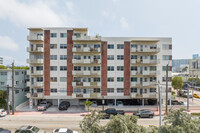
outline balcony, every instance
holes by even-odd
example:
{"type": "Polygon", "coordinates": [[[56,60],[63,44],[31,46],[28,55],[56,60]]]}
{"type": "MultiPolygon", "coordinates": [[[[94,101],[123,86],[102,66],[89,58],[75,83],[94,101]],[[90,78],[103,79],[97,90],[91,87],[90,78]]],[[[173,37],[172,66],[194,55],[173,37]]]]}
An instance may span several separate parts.
{"type": "Polygon", "coordinates": [[[75,41],[101,41],[101,36],[94,36],[96,37],[88,36],[72,36],[72,40],[75,41]]]}
{"type": "Polygon", "coordinates": [[[75,87],[100,87],[101,86],[101,82],[74,82],[76,81],[72,82],[72,86],[75,87]]]}
{"type": "Polygon", "coordinates": [[[33,48],[27,47],[27,52],[38,52],[36,53],[44,52],[44,48],[42,47],[37,47],[33,48]]]}
{"type": "Polygon", "coordinates": [[[91,59],[83,59],[79,60],[75,59],[72,59],[72,63],[75,64],[100,64],[101,62],[101,60],[99,59],[93,59],[95,60],[91,59]]]}
{"type": "Polygon", "coordinates": [[[79,48],[73,47],[72,50],[72,52],[77,53],[85,52],[92,53],[97,52],[101,52],[101,49],[99,48],[88,48],[90,47],[79,48]]]}
{"type": "Polygon", "coordinates": [[[101,75],[101,71],[91,71],[91,75],[101,75]]]}
{"type": "Polygon", "coordinates": [[[44,74],[44,72],[42,71],[35,71],[27,70],[27,75],[35,76],[39,76],[44,74]]]}
{"type": "Polygon", "coordinates": [[[133,59],[131,59],[131,64],[136,65],[155,65],[159,63],[159,60],[155,60],[145,59],[141,60],[137,59],[139,60],[133,59]]]}
{"type": "Polygon", "coordinates": [[[44,83],[42,82],[34,82],[36,83],[27,82],[27,86],[31,87],[29,86],[34,87],[43,87],[44,85],[44,83]]]}
{"type": "Polygon", "coordinates": [[[156,92],[154,93],[149,93],[149,98],[158,98],[158,94],[156,92]]]}
{"type": "Polygon", "coordinates": [[[82,87],[83,86],[83,82],[79,82],[73,81],[72,84],[73,87],[77,87],[78,86],[82,87]]]}
{"type": "Polygon", "coordinates": [[[30,41],[44,41],[44,37],[42,36],[29,36],[31,35],[27,36],[27,40],[30,41]]]}
{"type": "Polygon", "coordinates": [[[27,63],[32,64],[43,64],[44,62],[44,60],[42,59],[27,59],[27,63]]]}
{"type": "Polygon", "coordinates": [[[27,98],[39,99],[44,97],[44,94],[42,93],[36,93],[30,94],[32,93],[28,93],[26,94],[27,98]]]}
{"type": "Polygon", "coordinates": [[[92,99],[97,98],[101,98],[101,93],[73,93],[72,96],[72,98],[81,99],[87,99],[91,98],[92,99]]]}
{"type": "Polygon", "coordinates": [[[132,93],[130,94],[131,98],[142,98],[142,94],[138,93],[132,93]]]}
{"type": "Polygon", "coordinates": [[[91,75],[91,72],[89,71],[83,71],[83,75],[91,75]]]}
{"type": "Polygon", "coordinates": [[[145,53],[143,54],[147,53],[151,54],[155,54],[159,52],[160,52],[160,48],[153,49],[147,48],[139,49],[141,48],[131,48],[131,52],[134,53],[145,53]]]}

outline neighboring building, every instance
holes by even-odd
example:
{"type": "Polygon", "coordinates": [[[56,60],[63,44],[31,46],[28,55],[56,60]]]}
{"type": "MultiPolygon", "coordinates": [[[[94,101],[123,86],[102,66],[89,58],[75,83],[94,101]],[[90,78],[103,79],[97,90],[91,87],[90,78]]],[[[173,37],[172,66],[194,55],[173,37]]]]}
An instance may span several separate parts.
{"type": "Polygon", "coordinates": [[[200,59],[199,54],[194,54],[192,55],[193,59],[192,57],[193,60],[198,59],[200,59]]]}
{"type": "Polygon", "coordinates": [[[66,100],[70,101],[72,105],[81,105],[86,99],[97,100],[97,104],[102,104],[102,99],[105,99],[105,104],[112,102],[115,98],[119,101],[123,101],[125,105],[150,105],[157,104],[158,94],[158,89],[157,84],[159,80],[162,87],[162,96],[165,101],[166,66],[169,62],[169,87],[171,87],[172,51],[172,38],[122,37],[105,37],[97,36],[93,37],[88,35],[88,28],[29,28],[29,34],[27,38],[30,44],[27,50],[29,53],[29,58],[27,62],[30,66],[28,73],[30,76],[30,80],[27,84],[30,88],[30,93],[26,94],[29,99],[30,108],[38,104],[39,100],[46,99],[53,102],[53,105],[58,105],[62,100],[66,100]]]}
{"type": "Polygon", "coordinates": [[[3,57],[0,57],[0,65],[4,64],[3,63],[3,57]]]}
{"type": "Polygon", "coordinates": [[[200,59],[196,59],[194,60],[190,60],[189,69],[189,73],[190,77],[200,77],[200,59]]]}
{"type": "Polygon", "coordinates": [[[188,67],[187,72],[183,72],[189,74],[189,63],[190,59],[173,59],[172,62],[172,72],[179,73],[181,73],[183,68],[188,67]]]}
{"type": "MultiPolygon", "coordinates": [[[[27,70],[15,69],[14,81],[15,93],[15,108],[20,104],[28,100],[26,96],[27,91],[26,82],[27,78],[26,71],[27,70]]],[[[4,90],[7,91],[7,85],[9,85],[9,99],[11,106],[12,100],[12,70],[10,69],[0,69],[0,90],[4,90]]]]}

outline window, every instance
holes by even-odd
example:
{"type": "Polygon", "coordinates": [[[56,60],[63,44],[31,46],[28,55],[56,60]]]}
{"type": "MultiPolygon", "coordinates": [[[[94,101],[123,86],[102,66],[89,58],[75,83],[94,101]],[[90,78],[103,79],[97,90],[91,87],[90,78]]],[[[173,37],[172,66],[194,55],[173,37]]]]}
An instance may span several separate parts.
{"type": "Polygon", "coordinates": [[[5,85],[5,82],[0,82],[0,85],[5,85]]]}
{"type": "Polygon", "coordinates": [[[38,88],[37,91],[38,93],[42,93],[43,91],[43,89],[42,88],[38,88]]]}
{"type": "Polygon", "coordinates": [[[156,77],[150,77],[150,82],[156,82],[156,77]]]}
{"type": "Polygon", "coordinates": [[[117,49],[124,49],[124,44],[117,44],[117,49]]]}
{"type": "Polygon", "coordinates": [[[137,59],[137,55],[131,55],[131,59],[137,59]]]}
{"type": "Polygon", "coordinates": [[[74,66],[74,71],[81,71],[81,66],[74,66]]]}
{"type": "Polygon", "coordinates": [[[43,70],[43,66],[37,66],[36,69],[38,71],[42,71],[43,70]]]}
{"type": "Polygon", "coordinates": [[[131,48],[137,48],[137,44],[131,44],[131,48]]]}
{"type": "Polygon", "coordinates": [[[74,44],[74,46],[72,47],[77,48],[81,48],[81,45],[79,44],[74,44]]]}
{"type": "Polygon", "coordinates": [[[122,77],[117,77],[117,82],[123,82],[124,80],[124,78],[122,77]]]}
{"type": "Polygon", "coordinates": [[[67,44],[60,44],[60,49],[67,49],[67,44]]]}
{"type": "Polygon", "coordinates": [[[100,44],[94,44],[94,48],[100,48],[100,44]]]}
{"type": "Polygon", "coordinates": [[[108,77],[107,80],[109,82],[114,82],[114,77],[108,77]]]}
{"type": "Polygon", "coordinates": [[[124,60],[124,55],[117,55],[117,60],[124,60]]]}
{"type": "Polygon", "coordinates": [[[114,88],[107,88],[107,92],[110,93],[114,93],[114,88]]]}
{"type": "Polygon", "coordinates": [[[163,50],[171,50],[172,49],[172,45],[170,44],[163,44],[162,46],[163,50]]]}
{"type": "Polygon", "coordinates": [[[57,55],[50,55],[50,60],[57,60],[57,55]]]}
{"type": "Polygon", "coordinates": [[[56,38],[57,37],[57,33],[51,33],[50,36],[52,38],[56,38]]]}
{"type": "Polygon", "coordinates": [[[57,89],[55,88],[51,88],[51,93],[57,93],[57,89]]]}
{"type": "Polygon", "coordinates": [[[67,33],[60,33],[60,38],[67,38],[67,33]]]}
{"type": "Polygon", "coordinates": [[[117,88],[117,93],[124,93],[124,88],[117,88]]]}
{"type": "Polygon", "coordinates": [[[60,82],[67,82],[67,77],[60,77],[60,82]]]}
{"type": "Polygon", "coordinates": [[[137,82],[137,77],[131,77],[131,82],[137,82]]]}
{"type": "Polygon", "coordinates": [[[15,72],[15,75],[19,75],[19,72],[15,72]]]}
{"type": "Polygon", "coordinates": [[[172,60],[172,56],[170,55],[163,55],[163,60],[172,60]]]}
{"type": "Polygon", "coordinates": [[[60,55],[60,60],[67,60],[67,55],[60,55]]]}
{"type": "MultiPolygon", "coordinates": [[[[171,82],[172,81],[172,77],[168,77],[168,81],[171,82]]],[[[166,77],[165,77],[162,78],[164,83],[166,81],[166,77]]]]}
{"type": "Polygon", "coordinates": [[[53,71],[57,71],[57,66],[50,66],[50,70],[53,71]]]}
{"type": "Polygon", "coordinates": [[[150,92],[156,92],[156,88],[150,88],[150,92]]]}
{"type": "Polygon", "coordinates": [[[57,44],[50,44],[50,49],[57,49],[57,44]]]}
{"type": "Polygon", "coordinates": [[[137,66],[131,66],[131,71],[137,71],[137,66]]]}
{"type": "Polygon", "coordinates": [[[124,66],[117,66],[117,71],[123,71],[124,70],[124,66]]]}
{"type": "Polygon", "coordinates": [[[95,93],[100,93],[100,88],[94,88],[93,91],[95,93]]]}
{"type": "Polygon", "coordinates": [[[67,70],[67,66],[60,66],[60,71],[66,71],[67,70]]]}
{"type": "Polygon", "coordinates": [[[107,69],[107,71],[114,71],[114,66],[108,66],[107,69]]]}
{"type": "Polygon", "coordinates": [[[50,81],[53,82],[57,82],[57,77],[50,77],[50,81]]]}
{"type": "MultiPolygon", "coordinates": [[[[164,72],[165,70],[166,72],[167,66],[163,66],[162,68],[164,72]]],[[[172,66],[168,66],[168,70],[168,71],[172,71],[172,66]]]]}
{"type": "Polygon", "coordinates": [[[114,44],[108,44],[108,49],[114,49],[114,44]]]}
{"type": "Polygon", "coordinates": [[[157,49],[157,45],[150,45],[150,49],[157,49]]]}
{"type": "Polygon", "coordinates": [[[93,69],[93,71],[100,71],[100,66],[94,66],[93,69]]]}
{"type": "Polygon", "coordinates": [[[94,78],[94,82],[100,82],[100,78],[96,78],[98,77],[94,78]]]}
{"type": "Polygon", "coordinates": [[[79,60],[81,60],[81,56],[79,55],[74,55],[74,59],[79,60]]]}
{"type": "Polygon", "coordinates": [[[81,33],[74,33],[74,36],[79,37],[81,37],[81,33]]]}
{"type": "Polygon", "coordinates": [[[156,60],[157,58],[157,56],[155,55],[151,55],[150,58],[150,60],[156,60]]]}
{"type": "Polygon", "coordinates": [[[155,66],[150,66],[150,71],[156,71],[157,67],[155,66]]]}
{"type": "Polygon", "coordinates": [[[0,72],[0,75],[7,75],[7,72],[0,72]]]}
{"type": "Polygon", "coordinates": [[[107,58],[107,60],[114,60],[114,55],[108,55],[107,58]]]}
{"type": "Polygon", "coordinates": [[[43,82],[43,77],[37,77],[37,82],[43,82]]]}
{"type": "Polygon", "coordinates": [[[131,93],[137,93],[137,88],[131,88],[131,93]]]}
{"type": "Polygon", "coordinates": [[[18,94],[19,92],[19,90],[15,90],[15,94],[18,94]]]}
{"type": "Polygon", "coordinates": [[[94,55],[93,59],[100,59],[100,55],[94,55]]]}

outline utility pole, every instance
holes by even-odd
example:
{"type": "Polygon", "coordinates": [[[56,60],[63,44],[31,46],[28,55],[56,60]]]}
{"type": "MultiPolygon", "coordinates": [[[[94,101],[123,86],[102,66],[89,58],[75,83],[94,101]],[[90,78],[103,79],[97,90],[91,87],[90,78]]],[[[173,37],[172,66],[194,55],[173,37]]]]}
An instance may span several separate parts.
{"type": "Polygon", "coordinates": [[[168,115],[168,65],[167,63],[166,72],[166,115],[168,115]]]}
{"type": "Polygon", "coordinates": [[[160,82],[158,80],[158,84],[159,98],[159,118],[160,116],[159,121],[159,126],[163,125],[162,124],[162,106],[161,101],[162,103],[161,98],[161,89],[160,82]]]}
{"type": "Polygon", "coordinates": [[[12,114],[13,116],[15,112],[13,111],[15,111],[15,107],[14,102],[15,104],[14,97],[14,62],[13,60],[12,67],[12,114]]]}
{"type": "Polygon", "coordinates": [[[10,104],[9,99],[9,85],[7,85],[7,114],[10,114],[10,111],[9,102],[10,104]]]}
{"type": "Polygon", "coordinates": [[[194,81],[193,80],[195,76],[194,75],[194,70],[192,70],[192,102],[193,100],[193,90],[194,84],[193,83],[194,81]]]}
{"type": "Polygon", "coordinates": [[[189,86],[188,84],[187,91],[187,112],[189,112],[189,86]]]}

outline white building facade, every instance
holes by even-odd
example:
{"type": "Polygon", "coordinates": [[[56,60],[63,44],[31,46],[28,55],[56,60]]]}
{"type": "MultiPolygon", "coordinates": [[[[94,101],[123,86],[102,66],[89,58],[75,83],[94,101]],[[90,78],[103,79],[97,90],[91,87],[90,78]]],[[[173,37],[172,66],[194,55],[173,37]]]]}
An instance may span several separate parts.
{"type": "Polygon", "coordinates": [[[166,82],[166,65],[169,64],[169,92],[171,84],[172,48],[172,38],[154,38],[132,37],[113,37],[89,36],[87,28],[29,28],[29,34],[27,38],[29,42],[29,46],[27,50],[29,53],[29,57],[27,60],[30,66],[28,73],[30,76],[30,80],[27,84],[30,88],[30,93],[26,94],[30,102],[30,107],[37,105],[39,101],[45,99],[53,102],[54,105],[58,105],[61,101],[66,100],[70,101],[72,105],[82,105],[85,100],[95,100],[100,105],[102,104],[102,100],[105,99],[105,104],[117,101],[123,101],[124,105],[153,105],[157,104],[158,94],[158,80],[162,87],[162,96],[165,100],[166,82]]]}

